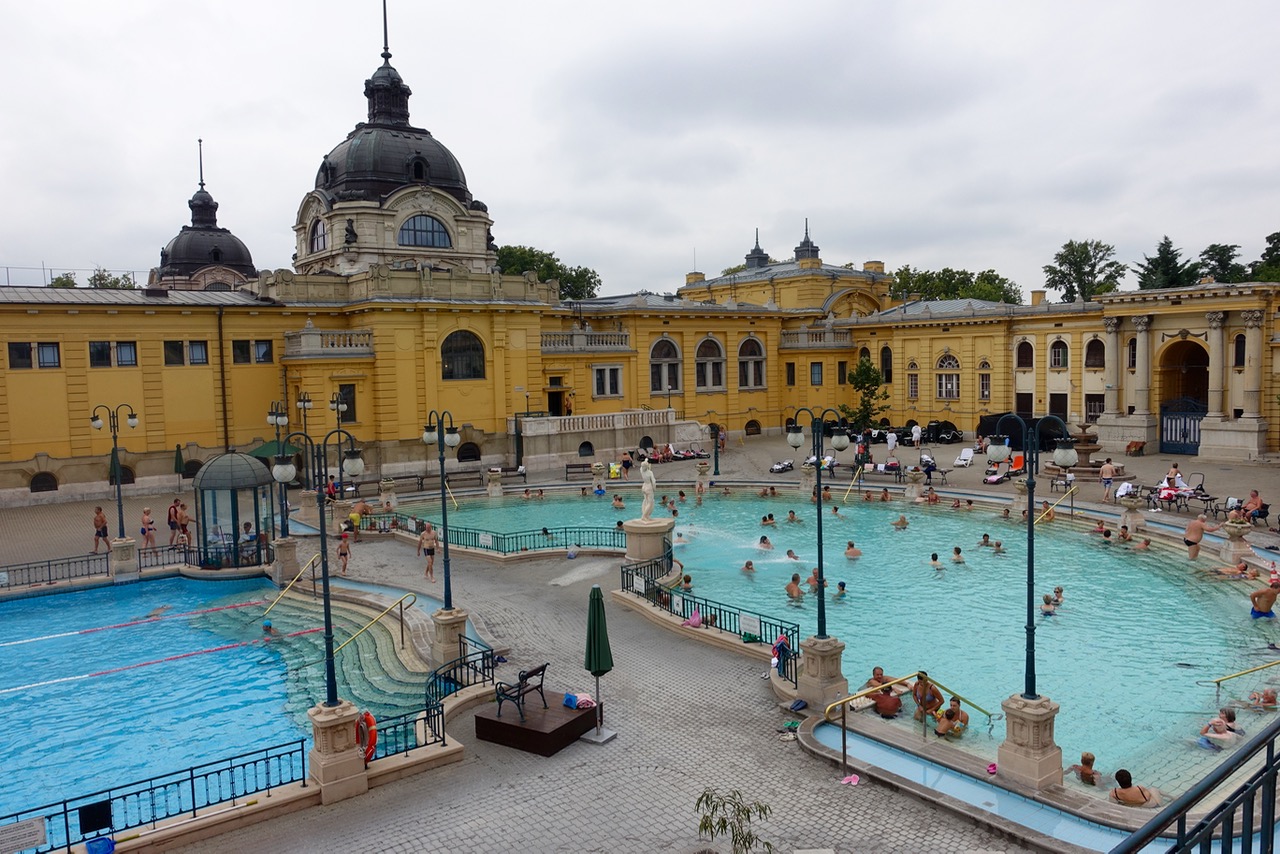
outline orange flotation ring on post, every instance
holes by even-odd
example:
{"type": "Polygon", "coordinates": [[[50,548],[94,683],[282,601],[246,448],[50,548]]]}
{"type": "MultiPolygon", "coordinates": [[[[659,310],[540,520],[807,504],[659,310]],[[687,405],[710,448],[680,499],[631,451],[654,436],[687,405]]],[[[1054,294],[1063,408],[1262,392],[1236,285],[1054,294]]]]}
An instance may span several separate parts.
{"type": "Polygon", "coordinates": [[[373,759],[375,753],[377,741],[377,733],[376,720],[370,711],[365,710],[358,719],[356,723],[356,741],[358,746],[362,748],[366,765],[373,759]]]}

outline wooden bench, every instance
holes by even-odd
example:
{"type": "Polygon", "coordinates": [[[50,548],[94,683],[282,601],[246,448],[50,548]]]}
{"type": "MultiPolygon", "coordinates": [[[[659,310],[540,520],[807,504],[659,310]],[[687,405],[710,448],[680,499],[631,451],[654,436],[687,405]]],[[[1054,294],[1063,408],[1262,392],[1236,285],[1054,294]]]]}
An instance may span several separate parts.
{"type": "Polygon", "coordinates": [[[590,479],[593,473],[592,470],[593,463],[571,463],[565,465],[565,481],[574,480],[585,476],[586,479],[590,479]]]}
{"type": "Polygon", "coordinates": [[[480,470],[461,470],[446,473],[446,482],[450,485],[456,485],[473,483],[478,486],[483,486],[485,482],[484,472],[480,470]]]}
{"type": "Polygon", "coordinates": [[[504,466],[500,469],[503,480],[509,477],[513,478],[517,477],[527,484],[527,473],[523,470],[523,466],[515,467],[504,466]]]}
{"type": "Polygon", "coordinates": [[[502,702],[511,701],[516,705],[522,722],[526,719],[523,709],[525,697],[534,692],[538,693],[544,704],[544,708],[548,708],[543,689],[543,683],[549,662],[535,668],[520,671],[518,675],[518,681],[514,683],[497,682],[495,686],[496,699],[498,704],[497,717],[501,716],[502,702]]]}
{"type": "Polygon", "coordinates": [[[387,478],[382,478],[378,480],[366,481],[354,484],[353,496],[362,498],[362,490],[371,489],[376,492],[380,490],[382,480],[390,479],[397,487],[401,485],[412,485],[419,493],[425,490],[424,484],[426,475],[400,475],[387,478]]]}

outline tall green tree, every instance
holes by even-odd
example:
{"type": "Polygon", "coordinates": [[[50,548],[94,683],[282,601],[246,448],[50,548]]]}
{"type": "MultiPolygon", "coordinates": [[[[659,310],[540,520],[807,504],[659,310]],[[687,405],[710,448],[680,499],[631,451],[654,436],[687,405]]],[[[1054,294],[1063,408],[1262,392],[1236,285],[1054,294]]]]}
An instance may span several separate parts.
{"type": "Polygon", "coordinates": [[[75,274],[72,272],[66,272],[52,278],[48,286],[55,288],[74,288],[78,286],[75,274]]]}
{"type": "Polygon", "coordinates": [[[586,299],[596,296],[602,284],[599,274],[591,268],[566,265],[553,253],[526,246],[500,246],[497,251],[498,268],[506,275],[517,275],[531,271],[535,273],[540,281],[559,280],[560,298],[565,300],[586,299]]]}
{"type": "Polygon", "coordinates": [[[104,268],[99,267],[87,278],[87,283],[91,288],[106,289],[136,289],[136,284],[129,275],[113,276],[104,268]]]}
{"type": "Polygon", "coordinates": [[[839,404],[840,411],[850,423],[853,431],[860,432],[876,424],[879,416],[889,408],[888,404],[889,394],[882,388],[883,378],[881,373],[868,358],[861,358],[849,373],[847,378],[853,392],[856,396],[854,405],[839,404]]]}
{"type": "Polygon", "coordinates": [[[1139,289],[1160,289],[1184,287],[1196,284],[1200,277],[1200,263],[1191,260],[1181,261],[1181,250],[1173,247],[1171,240],[1166,234],[1158,244],[1155,256],[1144,256],[1146,262],[1134,265],[1134,270],[1138,276],[1139,289]]]}
{"type": "Polygon", "coordinates": [[[1267,245],[1259,260],[1250,264],[1250,280],[1257,281],[1280,282],[1280,230],[1267,236],[1266,241],[1267,245]]]}
{"type": "Polygon", "coordinates": [[[1202,275],[1213,277],[1216,282],[1227,283],[1243,282],[1248,278],[1250,270],[1236,260],[1239,256],[1240,245],[1230,244],[1212,244],[1200,253],[1200,264],[1202,275]]]}
{"type": "Polygon", "coordinates": [[[1066,242],[1054,258],[1054,263],[1043,267],[1046,288],[1063,291],[1062,302],[1087,301],[1097,295],[1114,292],[1127,272],[1125,265],[1114,260],[1115,246],[1095,240],[1071,241],[1066,242]]]}
{"type": "Polygon", "coordinates": [[[1021,303],[1021,291],[1017,284],[990,269],[975,274],[968,270],[948,268],[936,271],[917,269],[905,264],[894,273],[895,281],[894,291],[903,294],[918,293],[923,300],[961,299],[976,299],[1017,304],[1021,303]]]}

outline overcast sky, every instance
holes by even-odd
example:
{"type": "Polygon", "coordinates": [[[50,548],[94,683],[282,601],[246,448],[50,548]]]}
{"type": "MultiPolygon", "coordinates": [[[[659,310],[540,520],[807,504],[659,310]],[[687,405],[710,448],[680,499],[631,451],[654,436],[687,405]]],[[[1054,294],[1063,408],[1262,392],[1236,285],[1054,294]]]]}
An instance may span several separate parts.
{"type": "MultiPolygon", "coordinates": [[[[1043,286],[1042,268],[1068,238],[1112,242],[1125,263],[1140,261],[1165,233],[1192,258],[1210,243],[1238,243],[1245,262],[1258,258],[1268,234],[1280,230],[1280,52],[1274,47],[1280,10],[1273,2],[832,2],[436,3],[389,1],[391,60],[412,90],[411,122],[430,130],[462,162],[472,194],[488,204],[497,242],[533,245],[600,272],[606,293],[675,290],[693,268],[712,275],[743,260],[759,227],[762,248],[785,260],[802,237],[805,216],[825,262],[995,269],[1028,290],[1043,286]]],[[[218,221],[246,242],[259,269],[290,267],[294,217],[323,157],[366,115],[363,82],[381,62],[382,22],[377,0],[222,0],[216,4],[67,2],[7,4],[1,55],[0,264],[11,283],[40,282],[39,268],[145,270],[158,264],[160,249],[191,217],[185,204],[197,186],[196,138],[204,137],[206,186],[219,203],[218,221]]]]}

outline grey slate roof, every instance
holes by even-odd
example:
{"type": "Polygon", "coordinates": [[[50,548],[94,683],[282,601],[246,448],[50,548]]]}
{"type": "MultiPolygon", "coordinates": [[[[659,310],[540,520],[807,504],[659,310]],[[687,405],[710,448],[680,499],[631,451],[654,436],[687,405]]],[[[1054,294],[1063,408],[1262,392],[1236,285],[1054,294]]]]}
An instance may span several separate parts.
{"type": "Polygon", "coordinates": [[[237,291],[203,291],[167,290],[167,296],[157,297],[147,296],[143,289],[113,289],[4,286],[0,288],[0,303],[15,304],[153,306],[176,305],[219,306],[258,306],[264,304],[251,293],[237,291]]]}
{"type": "Polygon", "coordinates": [[[890,274],[858,270],[824,263],[818,269],[802,269],[797,261],[790,260],[758,268],[749,268],[730,275],[709,278],[705,281],[683,286],[694,289],[711,285],[754,282],[807,275],[819,275],[829,277],[855,279],[859,281],[890,279],[890,274]]]}

